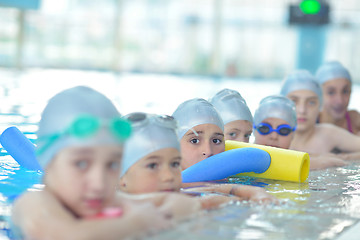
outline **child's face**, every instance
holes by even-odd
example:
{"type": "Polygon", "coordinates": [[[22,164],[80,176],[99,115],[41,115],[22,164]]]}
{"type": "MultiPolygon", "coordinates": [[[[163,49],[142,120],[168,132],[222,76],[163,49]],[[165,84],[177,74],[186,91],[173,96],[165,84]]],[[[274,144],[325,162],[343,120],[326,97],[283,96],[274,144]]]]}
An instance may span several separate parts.
{"type": "Polygon", "coordinates": [[[125,174],[120,180],[120,187],[122,191],[130,193],[145,193],[165,191],[174,191],[176,192],[180,190],[182,181],[181,172],[181,165],[180,167],[181,159],[180,154],[178,150],[174,148],[165,148],[146,155],[132,166],[131,166],[125,174]]]}
{"type": "Polygon", "coordinates": [[[46,173],[44,181],[46,188],[50,191],[69,209],[78,217],[87,217],[92,216],[98,213],[105,207],[109,205],[114,199],[120,171],[120,165],[122,154],[122,147],[109,145],[107,146],[85,147],[72,147],[66,148],[60,151],[46,169],[46,173]]]}
{"type": "Polygon", "coordinates": [[[231,140],[243,142],[249,142],[249,139],[252,133],[252,129],[253,127],[251,123],[249,121],[245,120],[238,120],[227,123],[224,127],[225,140],[231,140]]]}
{"type": "Polygon", "coordinates": [[[305,131],[315,126],[319,112],[320,104],[317,94],[312,91],[308,90],[298,90],[290,93],[286,96],[289,98],[294,102],[296,106],[297,122],[297,131],[305,131]]]}
{"type": "MultiPolygon", "coordinates": [[[[275,147],[287,149],[289,148],[294,135],[294,134],[293,130],[289,135],[285,136],[281,135],[274,131],[266,135],[264,135],[260,134],[256,129],[254,132],[255,139],[255,143],[258,144],[275,147]]],[[[282,119],[276,118],[267,118],[262,121],[262,123],[266,123],[270,125],[273,129],[277,129],[278,126],[286,124],[288,125],[290,124],[286,121],[282,119]]]]}
{"type": "Polygon", "coordinates": [[[203,124],[196,126],[192,129],[197,133],[198,136],[190,129],[182,138],[180,142],[181,146],[182,163],[181,165],[183,170],[209,157],[222,152],[225,151],[225,147],[224,136],[223,132],[217,125],[211,124],[203,124]]]}
{"type": "Polygon", "coordinates": [[[347,108],[349,103],[351,91],[351,85],[350,81],[344,78],[340,78],[325,82],[322,87],[323,91],[323,106],[324,110],[328,112],[335,120],[339,120],[344,118],[345,113],[347,112],[347,108]]]}

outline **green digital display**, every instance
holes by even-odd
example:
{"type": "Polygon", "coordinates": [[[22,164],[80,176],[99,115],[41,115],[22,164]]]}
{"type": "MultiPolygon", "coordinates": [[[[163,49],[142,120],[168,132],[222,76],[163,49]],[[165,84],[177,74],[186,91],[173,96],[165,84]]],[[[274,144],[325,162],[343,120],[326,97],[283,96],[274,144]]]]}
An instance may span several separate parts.
{"type": "Polygon", "coordinates": [[[299,5],[300,10],[305,14],[311,15],[318,14],[321,8],[321,4],[316,0],[303,0],[299,5]]]}

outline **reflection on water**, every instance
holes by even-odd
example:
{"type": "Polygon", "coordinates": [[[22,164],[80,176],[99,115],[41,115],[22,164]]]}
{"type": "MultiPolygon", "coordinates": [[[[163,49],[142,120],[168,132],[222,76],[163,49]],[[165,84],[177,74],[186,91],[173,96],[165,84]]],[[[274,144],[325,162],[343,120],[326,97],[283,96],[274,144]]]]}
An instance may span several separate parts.
{"type": "MultiPolygon", "coordinates": [[[[355,161],[345,167],[311,172],[308,181],[304,183],[297,183],[247,177],[229,178],[228,182],[262,187],[281,200],[281,204],[264,206],[247,202],[230,205],[225,208],[204,213],[191,220],[181,223],[175,228],[148,239],[285,239],[333,239],[360,220],[360,163],[355,161]]],[[[135,111],[144,111],[171,114],[178,104],[187,99],[195,97],[202,97],[207,98],[223,87],[238,89],[248,102],[250,109],[254,110],[261,98],[277,92],[277,82],[252,82],[244,80],[237,80],[215,81],[211,79],[203,79],[197,80],[172,76],[148,76],[144,77],[127,75],[121,76],[108,74],[55,71],[51,72],[43,71],[38,71],[15,77],[10,72],[7,76],[13,81],[0,82],[3,89],[0,93],[0,131],[14,125],[24,132],[28,138],[34,141],[37,137],[33,134],[37,129],[40,113],[48,98],[57,92],[65,88],[81,84],[86,84],[103,92],[112,98],[123,114],[135,111]],[[252,92],[257,91],[256,97],[252,92]]],[[[0,154],[0,239],[6,238],[8,227],[8,219],[10,215],[11,203],[17,196],[27,189],[34,190],[42,189],[41,174],[21,168],[2,148],[0,154]]]]}

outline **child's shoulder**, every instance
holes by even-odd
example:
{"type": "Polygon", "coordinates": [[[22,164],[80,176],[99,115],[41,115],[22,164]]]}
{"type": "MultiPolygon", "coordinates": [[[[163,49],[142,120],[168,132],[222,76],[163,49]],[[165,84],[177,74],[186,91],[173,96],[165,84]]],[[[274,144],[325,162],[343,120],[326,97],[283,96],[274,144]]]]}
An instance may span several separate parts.
{"type": "Polygon", "coordinates": [[[349,117],[350,115],[351,122],[355,124],[357,128],[358,126],[360,129],[360,113],[356,110],[350,110],[349,112],[348,110],[349,117]]]}
{"type": "Polygon", "coordinates": [[[335,125],[330,123],[319,123],[321,124],[317,124],[316,127],[317,132],[319,132],[323,134],[328,133],[331,131],[338,131],[336,130],[340,128],[335,125]]]}
{"type": "Polygon", "coordinates": [[[348,138],[350,133],[345,129],[329,123],[321,123],[323,124],[318,124],[318,132],[321,136],[326,138],[326,141],[331,141],[331,139],[334,139],[334,141],[338,141],[340,139],[348,138]]]}
{"type": "Polygon", "coordinates": [[[349,110],[348,113],[350,116],[351,117],[355,116],[353,117],[359,117],[360,119],[360,114],[357,110],[353,109],[351,110],[349,110]]]}
{"type": "Polygon", "coordinates": [[[31,211],[42,208],[49,204],[51,204],[51,202],[57,201],[54,195],[46,191],[30,191],[25,193],[16,199],[13,205],[13,211],[14,213],[27,211],[25,212],[31,211]]]}
{"type": "Polygon", "coordinates": [[[329,143],[334,137],[339,137],[343,135],[347,131],[337,126],[330,123],[322,123],[316,125],[316,130],[313,138],[320,139],[329,143]]]}

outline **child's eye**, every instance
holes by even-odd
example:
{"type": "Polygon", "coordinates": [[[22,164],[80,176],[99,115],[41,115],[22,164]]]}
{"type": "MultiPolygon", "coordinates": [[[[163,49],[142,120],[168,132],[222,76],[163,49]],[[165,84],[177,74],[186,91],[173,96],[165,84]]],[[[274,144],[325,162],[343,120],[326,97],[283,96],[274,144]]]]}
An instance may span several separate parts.
{"type": "Polygon", "coordinates": [[[295,104],[296,106],[297,100],[298,99],[291,98],[289,99],[292,100],[295,104]]]}
{"type": "Polygon", "coordinates": [[[213,139],[213,143],[218,144],[222,143],[222,140],[218,139],[213,139]]]}
{"type": "Polygon", "coordinates": [[[309,105],[313,105],[311,106],[316,105],[316,102],[314,101],[309,101],[309,105]]]}
{"type": "Polygon", "coordinates": [[[235,132],[231,132],[230,134],[229,132],[230,137],[235,138],[236,138],[237,134],[235,132]]]}
{"type": "Polygon", "coordinates": [[[334,95],[335,93],[335,91],[331,90],[326,93],[329,95],[334,95]]]}
{"type": "Polygon", "coordinates": [[[79,169],[82,170],[86,170],[84,169],[88,168],[89,164],[87,160],[79,160],[75,162],[75,166],[79,169]]]}
{"type": "Polygon", "coordinates": [[[178,161],[173,162],[171,163],[171,167],[176,168],[180,167],[180,162],[178,161]]]}
{"type": "Polygon", "coordinates": [[[145,167],[152,169],[156,169],[158,166],[158,164],[156,163],[151,163],[149,164],[145,167]]]}
{"type": "Polygon", "coordinates": [[[252,133],[247,133],[249,134],[245,134],[244,137],[246,138],[250,138],[251,134],[252,133]]]}
{"type": "Polygon", "coordinates": [[[193,144],[198,144],[200,142],[199,139],[193,138],[195,139],[191,139],[190,142],[193,144]]]}
{"type": "Polygon", "coordinates": [[[109,163],[109,168],[113,170],[116,170],[120,168],[120,163],[118,161],[114,161],[109,163]]]}

